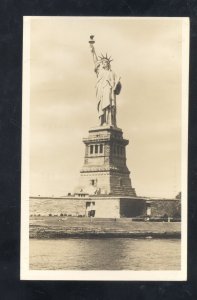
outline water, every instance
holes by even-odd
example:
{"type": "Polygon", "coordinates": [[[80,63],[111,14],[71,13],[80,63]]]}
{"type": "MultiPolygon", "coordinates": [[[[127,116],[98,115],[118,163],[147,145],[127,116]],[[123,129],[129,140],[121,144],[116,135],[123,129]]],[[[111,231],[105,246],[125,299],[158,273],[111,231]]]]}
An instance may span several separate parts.
{"type": "Polygon", "coordinates": [[[180,270],[180,240],[166,239],[138,239],[116,238],[109,238],[107,239],[72,239],[50,240],[42,240],[30,239],[30,269],[35,270],[150,270],[180,270]]]}

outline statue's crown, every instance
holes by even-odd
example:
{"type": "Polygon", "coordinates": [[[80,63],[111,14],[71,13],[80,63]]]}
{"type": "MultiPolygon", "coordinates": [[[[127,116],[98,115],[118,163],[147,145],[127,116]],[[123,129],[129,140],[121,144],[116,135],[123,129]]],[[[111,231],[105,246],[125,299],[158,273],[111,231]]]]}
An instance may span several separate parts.
{"type": "Polygon", "coordinates": [[[112,63],[110,62],[114,60],[112,58],[111,60],[111,56],[109,57],[107,56],[107,52],[105,56],[101,53],[101,57],[100,55],[99,57],[102,62],[102,60],[106,60],[110,63],[112,63]]]}

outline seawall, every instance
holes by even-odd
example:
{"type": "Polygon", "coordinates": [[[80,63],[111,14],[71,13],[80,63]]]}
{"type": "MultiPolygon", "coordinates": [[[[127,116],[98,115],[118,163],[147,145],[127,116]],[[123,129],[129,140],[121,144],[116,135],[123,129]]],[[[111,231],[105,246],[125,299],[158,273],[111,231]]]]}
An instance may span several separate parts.
{"type": "Polygon", "coordinates": [[[174,223],[162,222],[135,222],[130,219],[106,219],[67,217],[45,217],[42,216],[38,217],[30,217],[30,238],[43,239],[50,239],[73,238],[114,238],[118,237],[127,238],[181,238],[181,223],[179,222],[174,223]]]}

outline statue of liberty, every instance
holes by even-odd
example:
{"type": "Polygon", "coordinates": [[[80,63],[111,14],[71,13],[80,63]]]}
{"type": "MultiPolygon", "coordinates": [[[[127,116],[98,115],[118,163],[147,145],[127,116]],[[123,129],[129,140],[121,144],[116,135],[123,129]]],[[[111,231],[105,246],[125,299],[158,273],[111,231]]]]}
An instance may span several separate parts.
{"type": "Polygon", "coordinates": [[[96,88],[97,106],[98,113],[100,121],[100,125],[111,125],[116,127],[116,96],[120,93],[121,88],[120,77],[117,81],[117,75],[111,70],[111,58],[107,56],[100,55],[102,56],[97,57],[94,46],[95,41],[93,40],[94,36],[90,36],[91,41],[89,41],[95,67],[95,71],[97,76],[96,88]]]}

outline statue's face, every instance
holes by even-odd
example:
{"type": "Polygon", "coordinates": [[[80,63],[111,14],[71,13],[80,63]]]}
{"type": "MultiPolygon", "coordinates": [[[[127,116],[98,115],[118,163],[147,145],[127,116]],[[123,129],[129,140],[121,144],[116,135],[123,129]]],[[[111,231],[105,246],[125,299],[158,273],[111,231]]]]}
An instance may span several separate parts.
{"type": "Polygon", "coordinates": [[[102,64],[103,68],[109,70],[110,66],[108,61],[106,60],[102,60],[102,64]]]}

